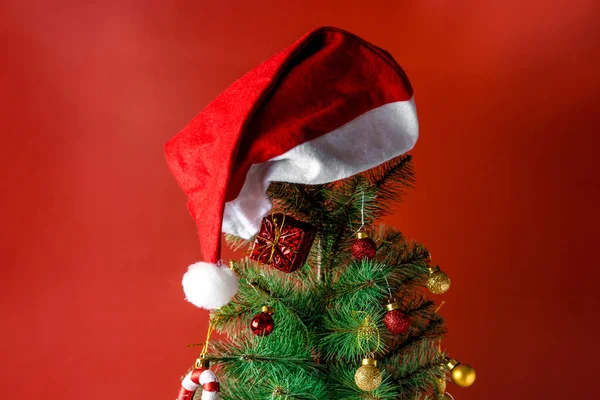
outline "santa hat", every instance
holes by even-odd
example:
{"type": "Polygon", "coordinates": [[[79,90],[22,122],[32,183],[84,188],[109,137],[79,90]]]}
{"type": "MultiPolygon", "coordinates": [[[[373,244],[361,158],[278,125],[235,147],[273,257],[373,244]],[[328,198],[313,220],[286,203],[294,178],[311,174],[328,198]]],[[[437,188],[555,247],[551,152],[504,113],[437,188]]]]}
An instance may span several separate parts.
{"type": "Polygon", "coordinates": [[[211,309],[225,305],[237,292],[237,281],[233,273],[220,263],[221,231],[249,239],[258,232],[263,217],[272,209],[266,193],[269,183],[275,181],[305,184],[322,184],[349,177],[379,165],[412,149],[418,137],[418,124],[412,88],[406,75],[389,53],[348,32],[330,27],[321,27],[305,35],[295,43],[253,69],[231,85],[194,118],[187,126],[166,144],[165,151],[169,167],[188,198],[187,208],[196,222],[204,261],[191,265],[183,280],[184,290],[189,301],[200,307],[211,309]]]}

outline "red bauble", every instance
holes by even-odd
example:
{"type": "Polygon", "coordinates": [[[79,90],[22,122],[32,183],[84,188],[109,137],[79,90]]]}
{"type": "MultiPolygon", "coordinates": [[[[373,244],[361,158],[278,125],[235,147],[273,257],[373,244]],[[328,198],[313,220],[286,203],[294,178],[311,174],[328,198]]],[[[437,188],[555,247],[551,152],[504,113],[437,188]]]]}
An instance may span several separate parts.
{"type": "Polygon", "coordinates": [[[387,305],[388,311],[384,317],[384,323],[389,332],[395,335],[403,334],[407,332],[409,328],[411,323],[411,319],[409,315],[408,315],[398,308],[400,304],[398,303],[392,303],[387,305]]]}
{"type": "Polygon", "coordinates": [[[267,306],[263,306],[262,312],[254,316],[252,320],[250,325],[252,332],[256,335],[264,336],[268,336],[272,332],[274,328],[274,321],[272,317],[273,313],[273,309],[267,306]]]}
{"type": "Polygon", "coordinates": [[[377,246],[375,242],[364,232],[358,232],[357,237],[352,246],[352,254],[355,259],[360,260],[364,258],[371,260],[375,255],[377,246]]]}

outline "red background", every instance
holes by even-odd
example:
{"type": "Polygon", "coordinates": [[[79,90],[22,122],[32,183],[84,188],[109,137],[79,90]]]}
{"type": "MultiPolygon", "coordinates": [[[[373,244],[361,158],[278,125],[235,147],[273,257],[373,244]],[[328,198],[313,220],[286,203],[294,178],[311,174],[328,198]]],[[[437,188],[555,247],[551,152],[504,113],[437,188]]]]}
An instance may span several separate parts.
{"type": "Polygon", "coordinates": [[[448,386],[457,399],[592,398],[597,370],[597,239],[599,190],[597,161],[598,137],[598,6],[596,0],[540,1],[271,1],[192,1],[184,2],[128,1],[17,1],[0,4],[2,145],[0,151],[2,193],[0,378],[2,398],[88,399],[174,398],[182,374],[198,352],[184,345],[202,341],[207,315],[184,302],[179,280],[187,265],[200,257],[194,225],[187,213],[183,196],[166,168],[161,146],[234,79],[312,28],[325,23],[345,28],[390,51],[407,71],[415,88],[422,133],[414,153],[419,183],[390,222],[429,246],[436,260],[454,279],[443,310],[451,330],[444,344],[453,356],[476,367],[479,379],[471,389],[448,386]]]}

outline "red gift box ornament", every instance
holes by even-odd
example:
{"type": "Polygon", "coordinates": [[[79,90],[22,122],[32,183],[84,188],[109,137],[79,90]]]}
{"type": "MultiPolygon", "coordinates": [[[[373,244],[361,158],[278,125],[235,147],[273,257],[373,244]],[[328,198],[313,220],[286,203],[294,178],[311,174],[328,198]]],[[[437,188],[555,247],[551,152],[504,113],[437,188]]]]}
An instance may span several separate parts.
{"type": "Polygon", "coordinates": [[[293,272],[304,265],[307,259],[316,235],[316,229],[311,225],[280,213],[277,213],[263,218],[260,230],[255,240],[252,252],[250,258],[261,263],[269,265],[281,271],[288,273],[293,272]]]}

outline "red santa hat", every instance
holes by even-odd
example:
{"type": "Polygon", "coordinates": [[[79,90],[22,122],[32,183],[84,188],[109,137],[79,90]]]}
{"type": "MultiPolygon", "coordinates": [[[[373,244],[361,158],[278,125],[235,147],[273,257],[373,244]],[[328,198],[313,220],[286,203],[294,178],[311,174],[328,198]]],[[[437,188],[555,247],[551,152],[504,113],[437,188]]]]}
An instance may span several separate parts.
{"type": "Polygon", "coordinates": [[[278,181],[305,184],[321,184],[343,179],[379,165],[412,149],[418,137],[418,123],[411,85],[405,73],[389,53],[348,32],[330,27],[321,27],[305,35],[292,45],[261,64],[236,81],[205,108],[180,132],[165,145],[165,152],[169,167],[188,198],[187,208],[196,222],[204,261],[190,266],[183,280],[184,290],[189,301],[200,307],[211,309],[225,305],[237,291],[237,280],[228,268],[220,265],[221,231],[249,239],[258,232],[263,217],[272,209],[266,193],[270,182],[278,181]]]}

